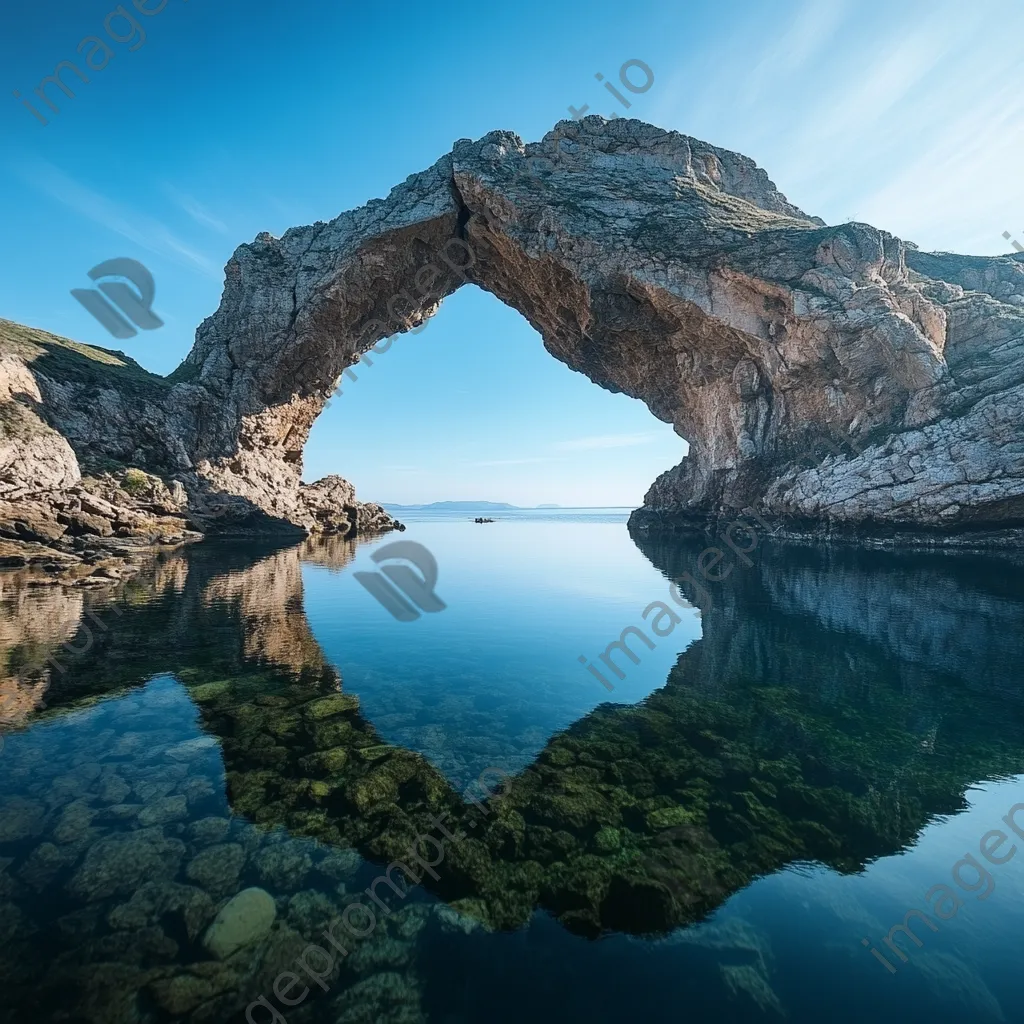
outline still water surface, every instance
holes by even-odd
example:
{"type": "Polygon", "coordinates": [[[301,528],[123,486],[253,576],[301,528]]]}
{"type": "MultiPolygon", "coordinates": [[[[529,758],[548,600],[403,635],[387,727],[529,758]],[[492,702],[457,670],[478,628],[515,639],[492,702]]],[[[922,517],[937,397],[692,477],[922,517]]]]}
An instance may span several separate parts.
{"type": "Polygon", "coordinates": [[[1000,820],[1024,797],[1024,585],[1018,565],[993,556],[831,552],[769,546],[701,594],[682,589],[701,612],[671,604],[668,581],[694,569],[701,544],[631,540],[621,512],[550,511],[477,526],[465,515],[405,515],[406,534],[435,554],[445,611],[398,623],[352,577],[377,568],[369,553],[398,537],[307,543],[284,549],[209,542],[161,562],[141,578],[114,589],[83,592],[33,586],[13,573],[0,578],[0,674],[4,745],[0,755],[0,1021],[141,1022],[253,1022],[790,1021],[1015,1021],[1024,1019],[1019,935],[1024,924],[1024,840],[1000,820]],[[318,983],[300,971],[290,1007],[273,985],[363,891],[441,814],[454,835],[434,873],[401,898],[381,889],[390,910],[318,983]],[[584,669],[655,600],[672,605],[680,621],[630,662],[610,693],[584,669]],[[220,908],[249,888],[269,894],[274,923],[248,921],[230,952],[210,937],[220,908]],[[982,837],[1000,828],[1021,850],[998,866],[981,855],[982,837]],[[905,962],[884,941],[913,907],[930,915],[910,919],[921,947],[894,933],[905,962]],[[472,782],[486,769],[507,781],[490,800],[472,782]],[[15,675],[52,652],[63,667],[15,675]]]}

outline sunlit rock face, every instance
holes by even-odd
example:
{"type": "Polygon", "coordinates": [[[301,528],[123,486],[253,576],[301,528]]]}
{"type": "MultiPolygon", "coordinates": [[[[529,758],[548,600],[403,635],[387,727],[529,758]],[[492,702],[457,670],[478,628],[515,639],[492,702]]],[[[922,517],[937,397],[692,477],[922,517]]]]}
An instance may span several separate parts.
{"type": "Polygon", "coordinates": [[[539,143],[525,145],[508,131],[457,142],[452,152],[364,208],[240,247],[229,262],[222,306],[201,327],[184,368],[218,410],[194,445],[194,463],[220,487],[260,502],[297,493],[302,446],[341,372],[380,339],[424,325],[443,297],[469,280],[521,312],[540,333],[549,352],[603,387],[639,398],[690,443],[689,456],[654,483],[646,498],[647,522],[755,510],[796,520],[953,526],[1017,522],[1024,507],[1024,446],[1019,425],[1024,407],[1024,275],[1017,260],[927,256],[865,223],[829,227],[788,203],[762,170],[747,158],[635,120],[561,122],[539,143]]]}
{"type": "Polygon", "coordinates": [[[357,535],[403,528],[378,505],[357,501],[353,485],[334,475],[296,489],[290,477],[281,487],[268,477],[230,491],[218,490],[215,479],[201,476],[191,456],[211,419],[211,395],[201,387],[190,386],[187,371],[163,377],[150,373],[124,353],[87,345],[0,319],[0,566],[60,563],[70,570],[90,551],[132,556],[146,546],[176,546],[207,533],[357,535]],[[260,502],[247,500],[250,490],[260,502]]]}
{"type": "MultiPolygon", "coordinates": [[[[983,258],[924,253],[865,223],[830,227],[792,205],[749,158],[635,120],[591,118],[559,123],[540,143],[526,144],[508,131],[457,142],[451,152],[362,209],[240,246],[229,261],[221,307],[199,327],[192,352],[169,379],[121,366],[87,403],[80,382],[40,384],[47,419],[75,448],[173,475],[187,490],[238,505],[217,523],[243,522],[249,511],[311,531],[344,527],[353,516],[328,508],[345,481],[312,491],[300,486],[303,445],[342,372],[370,348],[385,352],[394,333],[421,329],[448,293],[473,282],[524,314],[552,355],[606,389],[637,397],[690,444],[688,456],[654,482],[633,522],[639,530],[698,522],[750,509],[799,531],[853,527],[914,528],[950,536],[982,528],[1024,526],[1024,263],[1017,257],[983,258]]],[[[75,475],[55,449],[48,472],[56,479],[75,475]]]]}

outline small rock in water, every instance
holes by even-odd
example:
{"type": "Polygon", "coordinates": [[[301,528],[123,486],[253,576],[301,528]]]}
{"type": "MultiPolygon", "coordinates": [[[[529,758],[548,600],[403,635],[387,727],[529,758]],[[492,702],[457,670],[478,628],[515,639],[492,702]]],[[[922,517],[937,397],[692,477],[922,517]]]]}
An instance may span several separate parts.
{"type": "Polygon", "coordinates": [[[161,799],[147,806],[139,815],[139,823],[144,826],[164,824],[187,817],[187,805],[185,797],[179,795],[161,799]]]}
{"type": "Polygon", "coordinates": [[[197,855],[186,867],[186,876],[214,895],[224,895],[237,886],[238,878],[245,861],[245,853],[241,845],[232,843],[211,845],[197,855]]]}
{"type": "Polygon", "coordinates": [[[317,865],[318,869],[329,878],[336,881],[349,879],[355,875],[363,863],[362,858],[353,850],[335,850],[328,853],[317,865]]]}
{"type": "Polygon", "coordinates": [[[273,898],[263,889],[252,887],[241,891],[223,907],[203,937],[203,947],[216,958],[223,960],[242,947],[258,941],[268,933],[276,917],[276,908],[273,898]]]}
{"type": "Polygon", "coordinates": [[[175,780],[164,777],[159,781],[144,780],[137,783],[134,788],[135,795],[145,803],[151,805],[155,801],[168,795],[175,787],[175,780]]]}
{"type": "Polygon", "coordinates": [[[199,846],[204,846],[220,842],[227,834],[231,824],[229,819],[224,817],[208,816],[192,823],[190,827],[190,834],[193,841],[199,846]]]}
{"type": "Polygon", "coordinates": [[[185,851],[185,845],[177,839],[165,839],[160,829],[139,829],[125,834],[114,834],[101,839],[90,847],[83,861],[67,884],[68,891],[76,899],[95,902],[120,893],[131,893],[146,881],[171,878],[176,875],[185,851]]]}
{"type": "Polygon", "coordinates": [[[143,810],[144,805],[140,804],[113,804],[103,810],[102,815],[104,820],[124,821],[136,816],[143,810]]]}
{"type": "Polygon", "coordinates": [[[263,847],[253,858],[253,863],[261,881],[272,888],[288,892],[294,892],[301,888],[306,875],[312,866],[312,860],[309,854],[309,844],[301,841],[290,840],[263,847]]]}
{"type": "Polygon", "coordinates": [[[73,842],[79,839],[84,838],[93,819],[96,815],[96,811],[92,810],[84,800],[76,800],[65,807],[52,831],[52,835],[56,842],[63,844],[73,842]]]}
{"type": "Polygon", "coordinates": [[[165,752],[166,756],[174,760],[181,762],[187,761],[202,755],[218,746],[217,742],[213,737],[205,736],[179,743],[167,748],[165,752]]]}
{"type": "Polygon", "coordinates": [[[214,905],[209,895],[198,888],[177,883],[164,881],[160,882],[147,882],[134,891],[129,901],[113,908],[107,916],[107,922],[112,929],[136,932],[144,928],[160,924],[166,925],[168,919],[186,933],[190,942],[194,941],[213,916],[214,905]]]}
{"type": "Polygon", "coordinates": [[[46,815],[46,809],[43,804],[17,796],[11,796],[0,802],[0,843],[12,843],[39,835],[43,832],[46,815]]]}
{"type": "Polygon", "coordinates": [[[75,856],[49,842],[43,842],[33,850],[20,867],[18,874],[21,879],[37,891],[44,891],[60,871],[76,860],[75,856]]]}
{"type": "Polygon", "coordinates": [[[131,793],[131,788],[119,775],[111,775],[103,779],[98,790],[98,799],[104,804],[120,804],[131,793]]]}
{"type": "Polygon", "coordinates": [[[189,804],[193,804],[201,801],[211,796],[215,795],[216,791],[209,779],[202,777],[191,779],[183,788],[183,792],[189,804]]]}

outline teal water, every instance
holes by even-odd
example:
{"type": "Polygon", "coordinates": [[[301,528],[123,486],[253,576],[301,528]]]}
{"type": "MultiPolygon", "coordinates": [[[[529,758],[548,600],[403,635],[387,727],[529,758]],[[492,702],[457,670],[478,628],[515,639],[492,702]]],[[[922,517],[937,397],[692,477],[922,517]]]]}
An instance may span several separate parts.
{"type": "Polygon", "coordinates": [[[408,539],[435,555],[445,610],[398,622],[353,577],[379,568],[370,555],[399,536],[273,548],[209,542],[163,560],[127,585],[87,591],[34,586],[14,573],[0,578],[0,935],[1,1021],[287,1022],[670,1021],[1020,1020],[1024,987],[1016,961],[1024,915],[1024,814],[1001,821],[1024,797],[1024,583],[1016,560],[988,555],[821,551],[768,544],[704,591],[681,590],[701,611],[671,603],[669,581],[694,573],[702,542],[633,540],[620,512],[554,512],[477,525],[467,516],[405,516],[408,539]],[[680,622],[628,662],[610,692],[584,669],[655,600],[672,604],[680,622]],[[377,884],[386,911],[365,890],[424,836],[417,852],[432,868],[403,894],[377,884]],[[369,932],[349,913],[350,932],[336,922],[356,903],[376,912],[369,932]],[[910,912],[915,941],[891,931],[910,912]],[[323,935],[342,937],[343,957],[323,935]]]}

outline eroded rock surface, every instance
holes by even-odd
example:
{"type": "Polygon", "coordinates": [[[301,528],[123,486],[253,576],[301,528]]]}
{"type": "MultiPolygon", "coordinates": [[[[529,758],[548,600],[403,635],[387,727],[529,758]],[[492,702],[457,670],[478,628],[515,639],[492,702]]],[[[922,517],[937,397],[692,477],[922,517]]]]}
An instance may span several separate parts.
{"type": "MultiPolygon", "coordinates": [[[[802,529],[868,528],[930,530],[937,536],[1024,526],[1024,263],[1016,256],[989,258],[922,253],[886,232],[858,222],[832,227],[792,206],[759,167],[746,157],[632,119],[564,121],[534,145],[504,130],[456,143],[450,154],[359,210],[238,247],[228,264],[222,305],[199,327],[193,351],[170,378],[151,378],[122,360],[88,403],[70,401],[86,386],[47,373],[46,358],[31,363],[49,423],[80,452],[144,467],[177,478],[196,504],[218,500],[219,523],[252,532],[262,521],[330,531],[360,519],[333,507],[344,480],[301,486],[302,453],[310,429],[344,370],[386,337],[422,327],[446,295],[473,282],[521,312],[540,333],[548,352],[600,385],[638,398],[690,443],[689,455],[655,482],[633,524],[641,529],[716,518],[749,508],[802,529]]],[[[75,471],[58,439],[42,436],[21,459],[40,479],[69,480],[75,471]]]]}
{"type": "Polygon", "coordinates": [[[548,352],[603,386],[638,398],[690,443],[689,456],[652,486],[637,525],[731,514],[748,507],[796,523],[962,528],[1018,525],[1024,508],[1024,438],[1019,427],[1024,399],[1024,267],[1016,257],[974,258],[922,253],[866,223],[829,227],[788,203],[762,170],[745,157],[640,122],[591,118],[560,124],[538,144],[526,145],[507,131],[458,142],[450,155],[359,211],[238,248],[229,265],[222,307],[202,326],[183,370],[221,398],[220,434],[205,433],[199,456],[223,489],[250,491],[254,477],[280,479],[299,458],[309,428],[342,370],[383,337],[421,326],[445,295],[470,280],[519,310],[541,334],[548,352]]]}
{"type": "Polygon", "coordinates": [[[284,519],[273,515],[278,506],[268,498],[265,509],[236,492],[218,492],[210,481],[198,476],[180,441],[195,432],[194,411],[172,404],[173,379],[149,374],[123,353],[90,347],[0,319],[0,567],[38,569],[40,581],[81,582],[92,575],[119,578],[154,547],[174,547],[212,533],[325,533],[346,536],[402,528],[379,505],[358,503],[353,486],[337,476],[300,487],[284,519]]]}

